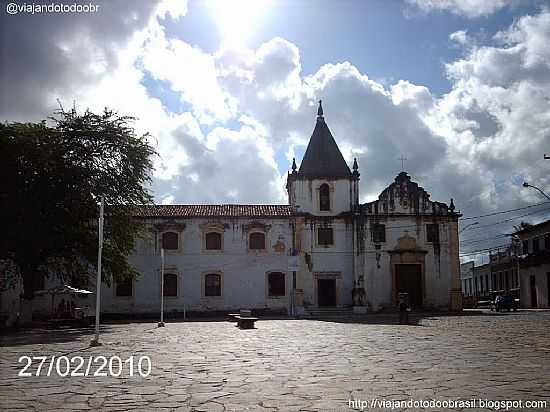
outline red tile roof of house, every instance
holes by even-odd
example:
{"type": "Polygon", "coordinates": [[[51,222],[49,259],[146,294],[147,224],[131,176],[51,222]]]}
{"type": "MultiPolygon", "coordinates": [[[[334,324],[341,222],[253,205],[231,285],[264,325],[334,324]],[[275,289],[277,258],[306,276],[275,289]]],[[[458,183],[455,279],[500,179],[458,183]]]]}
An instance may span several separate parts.
{"type": "Polygon", "coordinates": [[[184,217],[188,218],[195,217],[244,217],[248,218],[271,217],[289,217],[293,214],[291,206],[285,205],[253,205],[231,204],[223,204],[221,205],[154,205],[141,207],[136,214],[136,217],[148,218],[163,217],[184,217]]]}

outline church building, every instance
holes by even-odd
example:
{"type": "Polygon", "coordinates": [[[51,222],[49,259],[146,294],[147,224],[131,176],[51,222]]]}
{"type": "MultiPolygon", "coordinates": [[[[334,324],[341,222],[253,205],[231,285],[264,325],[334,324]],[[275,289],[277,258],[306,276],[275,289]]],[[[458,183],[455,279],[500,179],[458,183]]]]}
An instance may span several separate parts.
{"type": "Polygon", "coordinates": [[[430,195],[404,172],[399,173],[376,201],[360,203],[358,163],[354,160],[351,171],[328,128],[320,103],[315,126],[299,169],[294,160],[287,181],[288,205],[221,204],[217,205],[156,205],[143,207],[136,217],[145,225],[146,234],[129,260],[141,274],[138,279],[103,287],[101,312],[143,314],[159,312],[161,292],[163,288],[165,313],[180,312],[234,311],[242,308],[263,312],[303,315],[320,308],[335,308],[363,313],[396,308],[399,292],[406,292],[413,308],[461,310],[461,292],[458,247],[458,217],[452,199],[449,205],[430,200],[430,195]],[[161,274],[164,260],[164,281],[161,274]]]}

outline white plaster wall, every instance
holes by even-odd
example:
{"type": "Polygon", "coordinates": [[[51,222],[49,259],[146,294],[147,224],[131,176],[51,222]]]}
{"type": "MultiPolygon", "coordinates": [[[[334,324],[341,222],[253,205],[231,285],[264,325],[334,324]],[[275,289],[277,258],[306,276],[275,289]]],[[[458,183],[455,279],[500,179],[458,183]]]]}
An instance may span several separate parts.
{"type": "MultiPolygon", "coordinates": [[[[248,219],[187,219],[178,221],[187,225],[181,234],[181,251],[165,253],[165,273],[176,273],[178,277],[178,297],[165,297],[165,311],[183,311],[185,304],[186,310],[227,310],[245,308],[288,308],[291,277],[287,271],[289,249],[293,243],[289,219],[263,219],[254,221],[271,226],[266,235],[266,251],[252,251],[247,249],[247,233],[243,232],[243,226],[252,222],[248,219]],[[223,235],[223,248],[221,252],[203,250],[203,231],[200,225],[211,222],[218,222],[226,225],[223,235]],[[286,296],[279,298],[268,298],[267,275],[271,270],[285,273],[286,296]],[[220,273],[222,277],[222,297],[204,297],[203,275],[207,273],[220,273]],[[274,251],[274,247],[277,242],[282,242],[285,247],[283,252],[274,251]]],[[[140,240],[136,253],[129,257],[130,261],[142,275],[134,283],[134,292],[132,297],[115,297],[115,287],[103,286],[102,311],[108,313],[153,313],[160,310],[160,298],[161,288],[160,271],[161,261],[159,248],[160,236],[156,242],[151,232],[149,239],[140,240]]],[[[149,229],[152,230],[152,224],[162,220],[149,222],[149,229]]]]}
{"type": "Polygon", "coordinates": [[[546,273],[550,272],[550,264],[544,264],[537,267],[521,268],[520,271],[520,306],[523,308],[531,308],[531,297],[530,276],[535,275],[537,298],[537,308],[550,308],[548,293],[547,278],[546,273]]]}
{"type": "Polygon", "coordinates": [[[321,246],[317,245],[316,231],[320,225],[306,223],[302,231],[302,252],[310,254],[313,264],[311,272],[306,264],[304,259],[301,259],[302,265],[297,287],[304,289],[304,305],[309,305],[316,306],[316,283],[315,272],[339,273],[340,277],[337,288],[339,306],[351,305],[352,301],[351,294],[353,286],[353,254],[352,249],[353,243],[353,232],[351,224],[347,224],[341,219],[334,219],[330,225],[333,229],[333,236],[334,244],[330,246],[321,246]]]}

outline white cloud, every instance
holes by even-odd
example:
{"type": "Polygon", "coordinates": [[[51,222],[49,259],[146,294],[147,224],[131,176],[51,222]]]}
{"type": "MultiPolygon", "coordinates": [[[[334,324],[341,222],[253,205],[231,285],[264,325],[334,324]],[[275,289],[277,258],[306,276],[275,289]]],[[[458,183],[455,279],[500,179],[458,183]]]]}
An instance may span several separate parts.
{"type": "Polygon", "coordinates": [[[466,45],[469,41],[469,38],[466,30],[461,30],[454,32],[449,35],[449,39],[458,43],[462,45],[466,45]]]}
{"type": "MultiPolygon", "coordinates": [[[[307,143],[314,126],[318,99],[323,99],[326,120],[349,163],[357,156],[360,168],[362,200],[375,198],[402,168],[398,156],[407,156],[406,170],[438,200],[447,201],[453,196],[457,206],[469,215],[539,201],[537,193],[523,190],[515,181],[518,175],[546,189],[550,183],[541,153],[549,153],[550,121],[550,11],[520,18],[509,29],[496,34],[489,44],[468,43],[468,33],[461,31],[452,34],[450,39],[465,47],[465,56],[445,66],[453,88],[443,97],[434,96],[428,88],[403,79],[387,86],[373,79],[349,62],[327,63],[309,76],[302,75],[300,52],[296,45],[284,39],[275,38],[254,49],[226,47],[210,55],[180,39],[168,38],[158,14],[165,15],[166,9],[145,9],[140,23],[108,35],[117,39],[112,48],[92,41],[93,58],[87,56],[88,49],[84,41],[45,43],[57,54],[55,61],[60,66],[47,87],[36,89],[36,103],[29,93],[21,93],[11,106],[2,105],[1,115],[14,120],[13,114],[29,113],[47,116],[58,97],[69,107],[74,99],[80,108],[102,109],[105,105],[139,118],[138,132],[150,131],[160,156],[155,162],[154,188],[157,201],[173,203],[212,203],[231,202],[268,203],[285,201],[284,182],[286,175],[278,173],[275,152],[287,157],[289,169],[293,157],[307,143]],[[187,113],[174,113],[150,95],[142,83],[145,73],[166,83],[190,108],[187,113]],[[69,72],[80,58],[83,63],[77,70],[82,79],[69,72]]],[[[41,74],[22,70],[22,84],[35,86],[42,81],[41,74]]],[[[182,16],[184,9],[169,11],[171,16],[182,16]]],[[[79,32],[77,39],[95,39],[79,32]]],[[[66,38],[59,33],[47,38],[66,38]]]]}
{"type": "Polygon", "coordinates": [[[518,3],[518,0],[407,0],[407,2],[416,6],[425,12],[440,11],[446,11],[458,15],[462,15],[469,18],[475,18],[490,15],[508,6],[518,3]]]}
{"type": "Polygon", "coordinates": [[[433,130],[445,137],[449,144],[449,165],[454,163],[456,171],[465,176],[455,179],[451,176],[444,178],[446,182],[466,181],[472,188],[464,187],[463,196],[472,199],[471,210],[499,209],[526,201],[533,203],[543,200],[535,193],[522,189],[513,176],[523,176],[535,184],[547,189],[550,183],[547,175],[548,165],[543,163],[542,154],[549,151],[550,131],[550,58],[547,46],[550,42],[550,11],[543,11],[537,15],[521,17],[510,29],[498,34],[499,46],[479,46],[472,49],[466,57],[447,65],[447,72],[454,85],[452,91],[437,101],[437,108],[427,120],[433,130]]]}

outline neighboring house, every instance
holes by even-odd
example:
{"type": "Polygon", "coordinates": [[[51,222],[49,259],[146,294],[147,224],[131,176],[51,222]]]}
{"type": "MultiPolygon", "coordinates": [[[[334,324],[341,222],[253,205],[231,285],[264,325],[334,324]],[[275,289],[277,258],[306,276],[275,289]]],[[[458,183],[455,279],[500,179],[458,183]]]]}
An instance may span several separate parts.
{"type": "Polygon", "coordinates": [[[477,284],[477,292],[475,292],[478,300],[487,300],[491,298],[490,294],[492,290],[491,279],[491,268],[490,264],[486,264],[474,267],[473,274],[473,281],[474,289],[477,284]]]}
{"type": "Polygon", "coordinates": [[[520,239],[522,248],[520,262],[520,301],[521,307],[528,308],[550,308],[550,220],[521,229],[513,234],[520,239]]]}
{"type": "Polygon", "coordinates": [[[501,294],[508,294],[516,298],[520,299],[520,285],[518,271],[518,257],[512,245],[505,250],[497,252],[489,255],[490,261],[490,269],[491,275],[490,277],[491,291],[501,294]]]}
{"type": "Polygon", "coordinates": [[[137,280],[103,287],[101,310],[107,313],[154,313],[160,309],[161,273],[161,247],[165,250],[164,300],[166,312],[199,311],[226,311],[246,308],[258,310],[303,313],[309,309],[321,307],[355,307],[357,311],[396,308],[398,292],[408,292],[412,306],[459,310],[461,305],[457,223],[460,215],[454,211],[454,205],[431,201],[428,193],[402,171],[381,194],[378,200],[364,204],[359,203],[359,175],[357,161],[351,171],[347,165],[326,123],[320,104],[316,124],[300,167],[294,162],[287,180],[289,205],[159,205],[143,207],[136,217],[147,227],[147,234],[129,260],[142,275],[137,280]]]}
{"type": "Polygon", "coordinates": [[[465,262],[460,265],[460,272],[462,291],[463,296],[469,297],[470,296],[475,296],[473,284],[474,272],[474,266],[475,262],[473,260],[471,261],[465,262]]]}

